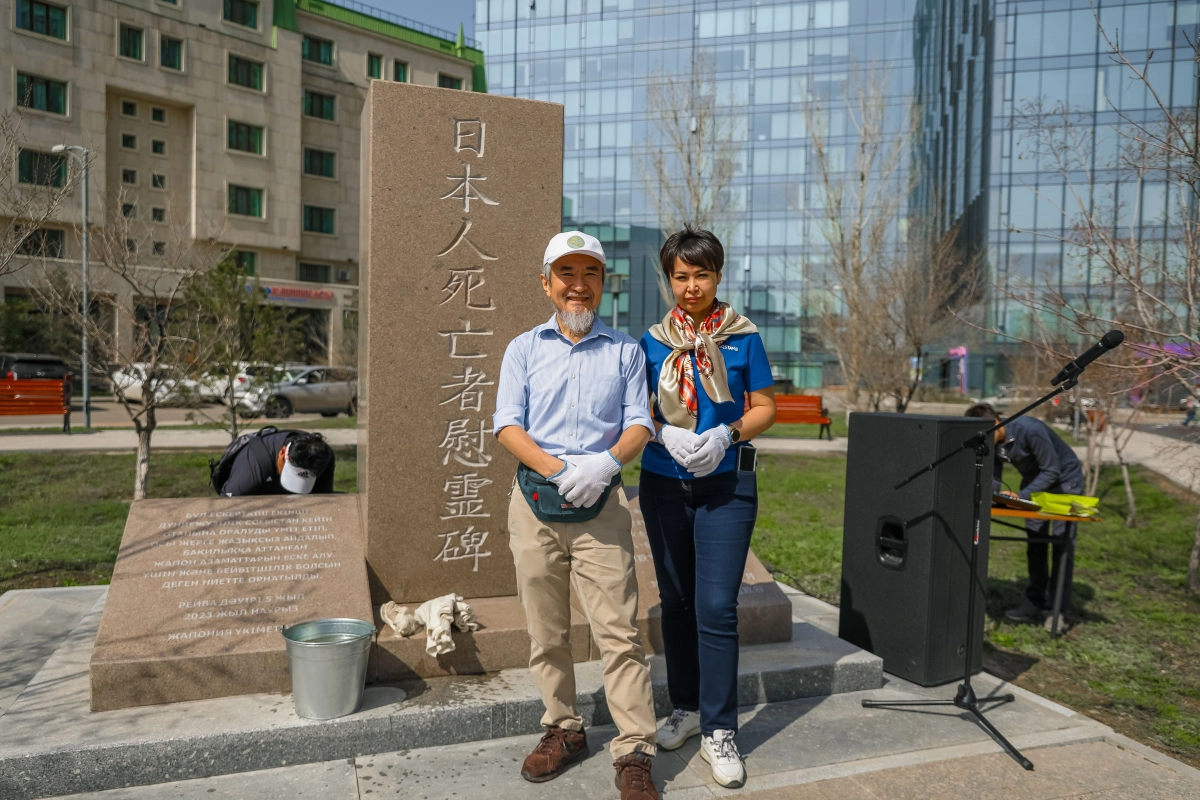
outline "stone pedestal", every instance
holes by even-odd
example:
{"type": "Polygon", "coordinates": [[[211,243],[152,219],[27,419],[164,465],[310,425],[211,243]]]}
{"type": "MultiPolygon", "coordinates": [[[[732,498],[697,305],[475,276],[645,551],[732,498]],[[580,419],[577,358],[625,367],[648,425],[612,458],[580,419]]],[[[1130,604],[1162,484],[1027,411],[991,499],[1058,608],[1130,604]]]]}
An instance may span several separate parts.
{"type": "Polygon", "coordinates": [[[144,500],[131,505],[90,667],[91,707],[94,711],[261,692],[288,692],[292,688],[282,627],[321,617],[371,618],[356,495],[289,496],[144,500]]]}
{"type": "Polygon", "coordinates": [[[472,599],[516,595],[515,574],[506,532],[507,495],[518,464],[497,442],[490,427],[502,359],[509,341],[548,318],[553,311],[539,284],[544,246],[561,226],[563,107],[556,104],[404,84],[373,81],[363,117],[362,286],[360,337],[358,474],[373,602],[418,603],[452,591],[472,599]]]}

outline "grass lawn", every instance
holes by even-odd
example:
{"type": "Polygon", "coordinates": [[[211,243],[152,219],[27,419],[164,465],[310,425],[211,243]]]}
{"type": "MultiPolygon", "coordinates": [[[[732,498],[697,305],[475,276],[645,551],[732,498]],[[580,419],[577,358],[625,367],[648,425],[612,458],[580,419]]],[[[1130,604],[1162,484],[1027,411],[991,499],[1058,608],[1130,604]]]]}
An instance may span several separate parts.
{"type": "MultiPolygon", "coordinates": [[[[0,454],[0,594],[10,589],[107,583],[112,571],[133,490],[135,455],[57,452],[0,454]]],[[[208,482],[208,459],[220,453],[160,451],[152,453],[148,493],[151,498],[202,496],[214,493],[208,482]]],[[[335,488],[340,491],[355,491],[355,448],[335,448],[338,460],[335,488]]]]}
{"type": "MultiPolygon", "coordinates": [[[[1105,473],[1100,489],[1103,522],[1087,526],[1080,534],[1075,585],[1077,623],[1064,638],[1052,642],[1043,628],[1003,622],[1002,611],[1020,601],[1026,571],[1023,545],[997,542],[990,553],[988,624],[985,665],[989,671],[1100,720],[1123,733],[1200,767],[1200,599],[1186,595],[1186,569],[1196,519],[1196,500],[1140,469],[1135,475],[1141,527],[1124,529],[1124,492],[1117,471],[1105,473]]],[[[8,589],[107,582],[118,547],[133,483],[134,455],[56,454],[0,454],[0,593],[8,589]]],[[[760,511],[754,539],[754,550],[779,578],[829,602],[838,603],[844,490],[844,456],[760,456],[760,511]]],[[[202,496],[208,494],[207,459],[215,454],[162,451],[152,457],[150,497],[202,496]]],[[[355,448],[338,448],[337,490],[354,491],[355,448]]],[[[626,479],[636,484],[638,467],[626,469],[626,479]]]]}

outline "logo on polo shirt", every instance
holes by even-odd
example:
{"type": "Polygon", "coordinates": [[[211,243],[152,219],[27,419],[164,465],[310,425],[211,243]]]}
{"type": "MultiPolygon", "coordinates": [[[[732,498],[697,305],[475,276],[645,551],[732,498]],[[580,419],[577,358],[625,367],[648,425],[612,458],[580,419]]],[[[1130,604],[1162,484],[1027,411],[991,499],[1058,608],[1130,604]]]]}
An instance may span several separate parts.
{"type": "Polygon", "coordinates": [[[577,235],[573,235],[567,239],[567,244],[572,248],[579,248],[585,245],[583,238],[577,235]]]}
{"type": "Polygon", "coordinates": [[[738,347],[727,344],[720,345],[720,349],[729,351],[738,352],[738,347]]]}

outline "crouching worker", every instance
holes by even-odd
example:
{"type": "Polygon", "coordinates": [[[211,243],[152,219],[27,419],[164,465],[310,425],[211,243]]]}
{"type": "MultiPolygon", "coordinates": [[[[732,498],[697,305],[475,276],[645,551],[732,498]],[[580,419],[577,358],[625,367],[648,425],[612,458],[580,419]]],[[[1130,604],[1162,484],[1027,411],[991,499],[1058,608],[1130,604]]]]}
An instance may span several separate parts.
{"type": "Polygon", "coordinates": [[[610,744],[621,800],[658,800],[651,774],[656,728],[649,667],[634,624],[638,602],[631,531],[632,519],[621,485],[620,468],[638,456],[652,433],[643,353],[632,338],[605,325],[596,315],[603,291],[605,256],[599,241],[578,231],[556,234],[545,251],[541,283],[557,312],[547,321],[510,342],[502,364],[494,426],[499,442],[521,461],[510,502],[508,528],[516,569],[518,595],[525,612],[531,643],[530,667],[545,705],[544,736],[522,765],[521,775],[532,783],[556,778],[567,766],[588,756],[587,738],[576,705],[576,685],[569,637],[572,572],[604,661],[603,678],[608,705],[619,732],[610,744]]]}
{"type": "Polygon", "coordinates": [[[334,453],[321,434],[294,430],[279,430],[269,426],[255,433],[243,435],[227,447],[220,460],[209,462],[211,481],[218,494],[227,497],[281,494],[319,494],[332,493],[335,467],[334,453]]]}

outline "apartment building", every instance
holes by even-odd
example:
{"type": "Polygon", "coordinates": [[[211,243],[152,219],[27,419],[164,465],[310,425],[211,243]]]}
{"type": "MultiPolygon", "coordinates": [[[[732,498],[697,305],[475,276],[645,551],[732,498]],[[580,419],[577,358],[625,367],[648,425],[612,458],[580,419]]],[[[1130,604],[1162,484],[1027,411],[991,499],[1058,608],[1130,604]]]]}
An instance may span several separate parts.
{"type": "MultiPolygon", "coordinates": [[[[110,214],[132,216],[151,231],[184,225],[191,238],[212,238],[229,246],[246,270],[258,276],[275,302],[310,310],[310,327],[326,340],[312,356],[336,361],[343,350],[343,330],[356,326],[359,245],[360,115],[372,78],[486,92],[481,52],[462,38],[347,0],[338,5],[320,0],[12,0],[7,24],[0,32],[0,52],[8,53],[0,93],[4,109],[22,105],[24,120],[17,179],[21,182],[55,181],[77,166],[69,156],[50,153],[55,144],[81,145],[92,153],[89,197],[91,225],[103,225],[110,214]]],[[[68,198],[57,224],[38,237],[64,265],[79,264],[78,226],[80,197],[68,198]]],[[[6,298],[24,292],[28,269],[0,278],[6,298]]],[[[137,257],[152,265],[159,243],[155,242],[137,257]]]]}

